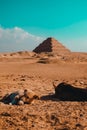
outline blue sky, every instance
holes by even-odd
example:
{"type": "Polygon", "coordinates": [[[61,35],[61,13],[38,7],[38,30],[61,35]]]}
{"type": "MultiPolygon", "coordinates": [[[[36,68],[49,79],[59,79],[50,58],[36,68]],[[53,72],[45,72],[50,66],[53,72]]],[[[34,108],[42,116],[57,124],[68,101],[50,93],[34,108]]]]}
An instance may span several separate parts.
{"type": "Polygon", "coordinates": [[[87,52],[87,0],[0,0],[0,52],[12,51],[25,50],[31,50],[35,48],[38,44],[46,38],[51,36],[55,38],[65,45],[66,46],[73,51],[78,51],[87,52]]]}

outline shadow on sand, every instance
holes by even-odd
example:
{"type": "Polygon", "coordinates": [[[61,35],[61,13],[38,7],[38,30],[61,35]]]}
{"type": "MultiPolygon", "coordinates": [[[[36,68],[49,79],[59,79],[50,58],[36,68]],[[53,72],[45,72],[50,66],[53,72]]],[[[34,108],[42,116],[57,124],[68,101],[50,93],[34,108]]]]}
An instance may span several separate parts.
{"type": "Polygon", "coordinates": [[[50,95],[49,93],[49,95],[45,95],[40,98],[40,100],[45,100],[45,101],[49,100],[54,101],[59,101],[57,102],[61,101],[65,101],[76,102],[87,102],[87,98],[83,97],[85,98],[77,97],[79,98],[74,98],[73,95],[71,99],[71,97],[69,98],[70,97],[67,98],[63,97],[65,98],[61,97],[63,98],[57,96],[54,94],[50,95]]]}

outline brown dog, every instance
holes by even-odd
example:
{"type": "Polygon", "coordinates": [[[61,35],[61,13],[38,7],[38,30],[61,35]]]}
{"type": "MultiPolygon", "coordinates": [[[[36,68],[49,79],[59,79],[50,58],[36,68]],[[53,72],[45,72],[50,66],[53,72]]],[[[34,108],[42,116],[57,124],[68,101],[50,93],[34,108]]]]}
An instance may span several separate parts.
{"type": "Polygon", "coordinates": [[[24,95],[19,97],[18,105],[19,103],[19,105],[26,104],[31,104],[29,103],[33,102],[34,99],[39,99],[39,98],[33,91],[25,89],[24,91],[24,95]]]}
{"type": "Polygon", "coordinates": [[[30,104],[34,99],[39,99],[39,98],[33,91],[26,89],[24,90],[20,91],[22,90],[18,91],[16,91],[5,95],[2,99],[1,101],[5,103],[5,104],[16,105],[30,104]]]}

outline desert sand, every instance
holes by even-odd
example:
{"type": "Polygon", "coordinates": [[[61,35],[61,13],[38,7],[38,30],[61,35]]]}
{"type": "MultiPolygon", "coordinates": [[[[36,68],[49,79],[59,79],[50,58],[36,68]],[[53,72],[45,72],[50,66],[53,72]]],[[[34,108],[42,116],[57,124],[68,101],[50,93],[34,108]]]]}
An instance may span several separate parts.
{"type": "Polygon", "coordinates": [[[66,51],[69,53],[63,53],[64,49],[59,53],[55,53],[55,51],[38,53],[25,51],[26,52],[22,52],[10,53],[0,54],[0,99],[7,93],[26,88],[30,89],[36,93],[40,98],[39,100],[35,100],[30,104],[25,104],[20,106],[18,105],[12,105],[4,104],[0,101],[0,130],[87,130],[87,103],[86,101],[82,102],[74,101],[60,101],[56,99],[52,98],[50,98],[50,95],[54,94],[53,80],[57,80],[57,84],[58,84],[64,81],[65,82],[69,83],[77,87],[83,88],[87,88],[87,53],[74,52],[66,51]]]}

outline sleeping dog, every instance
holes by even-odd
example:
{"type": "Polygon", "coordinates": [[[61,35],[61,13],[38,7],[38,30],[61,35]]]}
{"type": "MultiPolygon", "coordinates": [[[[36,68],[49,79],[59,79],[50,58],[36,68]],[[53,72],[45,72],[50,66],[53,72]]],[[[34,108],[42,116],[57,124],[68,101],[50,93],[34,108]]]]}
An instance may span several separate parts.
{"type": "Polygon", "coordinates": [[[18,105],[29,104],[35,99],[39,99],[39,98],[33,91],[26,89],[24,90],[20,91],[22,90],[18,91],[16,91],[9,94],[7,94],[3,97],[1,101],[5,103],[5,104],[14,105],[18,105]]]}
{"type": "Polygon", "coordinates": [[[87,101],[87,89],[86,88],[82,89],[84,88],[78,88],[64,82],[61,83],[56,86],[54,82],[53,81],[53,85],[55,89],[55,95],[54,96],[60,100],[65,101],[87,101]]]}

